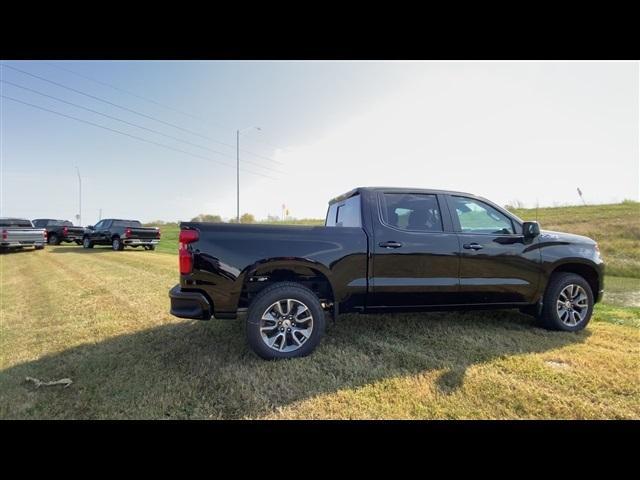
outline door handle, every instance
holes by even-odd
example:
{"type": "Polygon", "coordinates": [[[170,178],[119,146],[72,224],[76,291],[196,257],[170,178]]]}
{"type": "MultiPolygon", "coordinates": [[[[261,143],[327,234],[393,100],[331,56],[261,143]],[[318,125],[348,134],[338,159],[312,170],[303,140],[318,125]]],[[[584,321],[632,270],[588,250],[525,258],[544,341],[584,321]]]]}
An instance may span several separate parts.
{"type": "Polygon", "coordinates": [[[401,242],[391,241],[386,241],[388,242],[383,242],[379,243],[379,246],[383,248],[393,248],[393,249],[402,247],[402,243],[401,242]]]}
{"type": "Polygon", "coordinates": [[[468,249],[479,250],[483,248],[482,246],[477,243],[473,242],[475,243],[465,244],[463,246],[464,249],[468,249]]]}

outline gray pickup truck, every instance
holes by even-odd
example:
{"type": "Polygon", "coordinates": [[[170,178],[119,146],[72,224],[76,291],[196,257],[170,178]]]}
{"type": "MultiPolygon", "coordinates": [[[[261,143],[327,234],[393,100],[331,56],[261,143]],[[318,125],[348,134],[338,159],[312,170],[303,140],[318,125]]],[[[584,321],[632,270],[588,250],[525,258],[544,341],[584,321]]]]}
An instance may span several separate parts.
{"type": "Polygon", "coordinates": [[[25,247],[33,247],[36,249],[43,249],[47,240],[47,234],[45,229],[39,228],[34,228],[30,220],[26,219],[1,217],[0,220],[1,238],[0,243],[0,251],[6,251],[12,249],[21,249],[25,247]]]}

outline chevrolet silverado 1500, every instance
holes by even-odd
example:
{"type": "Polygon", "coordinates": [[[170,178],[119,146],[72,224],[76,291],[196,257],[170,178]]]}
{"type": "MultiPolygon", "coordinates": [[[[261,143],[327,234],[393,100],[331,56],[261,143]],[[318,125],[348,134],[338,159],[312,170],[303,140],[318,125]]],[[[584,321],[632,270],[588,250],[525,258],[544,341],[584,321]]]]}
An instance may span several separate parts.
{"type": "Polygon", "coordinates": [[[330,201],[324,226],[290,226],[223,224],[184,222],[180,224],[179,247],[180,283],[169,292],[172,314],[179,317],[201,319],[237,317],[239,313],[246,313],[246,333],[249,346],[263,358],[283,358],[307,355],[317,346],[323,334],[326,314],[336,318],[339,313],[354,312],[425,311],[435,309],[516,308],[534,316],[541,327],[564,331],[576,331],[584,328],[590,320],[594,304],[602,298],[604,267],[596,242],[584,236],[540,230],[538,223],[525,221],[486,199],[465,193],[435,190],[368,187],[355,189],[330,201]]]}
{"type": "Polygon", "coordinates": [[[5,251],[13,249],[21,249],[25,247],[33,247],[36,249],[43,249],[47,240],[47,234],[45,229],[38,228],[34,228],[30,220],[18,218],[10,218],[2,217],[0,221],[1,238],[0,243],[0,250],[5,251]]]}

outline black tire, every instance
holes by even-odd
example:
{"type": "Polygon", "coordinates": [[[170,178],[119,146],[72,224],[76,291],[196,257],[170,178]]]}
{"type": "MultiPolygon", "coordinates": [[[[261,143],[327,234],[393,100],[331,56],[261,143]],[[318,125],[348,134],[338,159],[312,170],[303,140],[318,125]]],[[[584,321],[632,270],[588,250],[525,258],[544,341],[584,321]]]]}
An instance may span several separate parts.
{"type": "Polygon", "coordinates": [[[48,243],[54,245],[60,245],[61,241],[59,237],[55,234],[51,234],[48,238],[48,243]]]}
{"type": "Polygon", "coordinates": [[[37,250],[41,250],[45,248],[45,246],[43,245],[41,246],[35,246],[36,251],[37,250]]]}
{"type": "Polygon", "coordinates": [[[90,241],[89,237],[85,237],[84,236],[82,246],[83,244],[83,248],[88,249],[93,248],[94,246],[93,242],[90,241]]]}
{"type": "Polygon", "coordinates": [[[539,317],[538,322],[541,327],[551,330],[568,331],[578,331],[584,329],[589,322],[593,313],[594,299],[590,284],[581,276],[576,274],[560,272],[552,276],[545,292],[543,303],[542,315],[539,317]],[[562,321],[558,312],[557,301],[558,303],[562,291],[570,285],[576,285],[582,288],[586,294],[587,298],[586,314],[583,319],[574,325],[568,325],[562,321]]]}
{"type": "Polygon", "coordinates": [[[124,245],[119,237],[114,237],[112,240],[112,249],[115,251],[121,251],[124,249],[124,245]]]}
{"type": "Polygon", "coordinates": [[[302,357],[308,355],[316,348],[324,334],[325,326],[325,315],[318,298],[311,290],[297,283],[291,282],[280,282],[266,288],[255,297],[249,307],[246,320],[246,337],[250,347],[261,358],[270,360],[275,359],[302,357]],[[309,310],[312,316],[313,327],[310,336],[295,350],[287,352],[278,351],[268,346],[263,340],[261,332],[261,319],[266,310],[274,303],[286,299],[292,299],[303,303],[309,310]]]}
{"type": "Polygon", "coordinates": [[[149,248],[147,249],[152,251],[155,250],[155,245],[151,245],[146,248],[149,248]]]}
{"type": "Polygon", "coordinates": [[[80,240],[75,240],[75,243],[79,246],[80,246],[84,243],[80,240]]]}

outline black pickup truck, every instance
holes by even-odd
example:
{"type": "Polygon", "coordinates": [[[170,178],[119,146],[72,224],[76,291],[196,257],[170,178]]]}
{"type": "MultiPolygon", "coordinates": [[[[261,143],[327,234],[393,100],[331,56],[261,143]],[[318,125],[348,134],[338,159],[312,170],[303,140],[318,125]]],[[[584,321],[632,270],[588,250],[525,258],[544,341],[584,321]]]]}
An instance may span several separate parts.
{"type": "Polygon", "coordinates": [[[82,246],[87,249],[95,247],[93,245],[110,245],[113,250],[119,251],[123,250],[125,246],[136,247],[144,247],[145,250],[154,250],[160,239],[161,233],[159,229],[155,227],[143,227],[139,221],[135,220],[109,219],[103,219],[94,226],[87,226],[83,236],[82,246]]]}
{"type": "Polygon", "coordinates": [[[74,242],[78,245],[81,245],[85,229],[82,227],[73,226],[73,223],[67,220],[45,219],[34,219],[32,222],[35,228],[44,228],[47,232],[47,240],[50,245],[59,245],[63,242],[68,243],[74,242]]]}
{"type": "Polygon", "coordinates": [[[596,242],[583,236],[541,230],[537,222],[526,222],[486,199],[465,193],[435,190],[369,187],[355,189],[330,201],[325,226],[289,226],[222,224],[184,222],[180,224],[179,249],[180,283],[169,292],[172,314],[186,319],[236,318],[239,312],[246,313],[246,333],[249,346],[264,359],[306,356],[318,345],[323,333],[326,313],[334,317],[343,312],[425,311],[435,309],[514,308],[535,316],[540,327],[573,332],[583,329],[590,320],[594,304],[602,298],[604,267],[596,242]]]}

